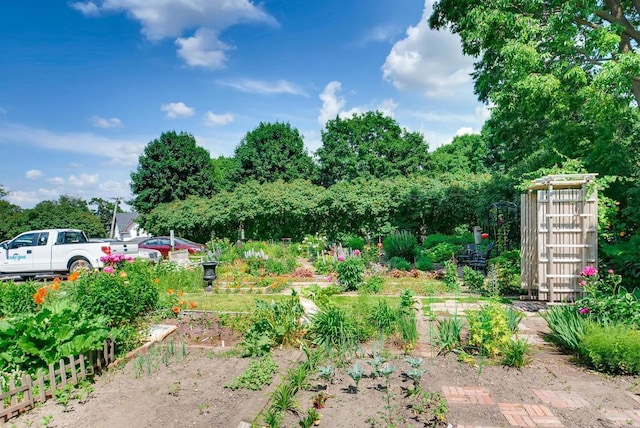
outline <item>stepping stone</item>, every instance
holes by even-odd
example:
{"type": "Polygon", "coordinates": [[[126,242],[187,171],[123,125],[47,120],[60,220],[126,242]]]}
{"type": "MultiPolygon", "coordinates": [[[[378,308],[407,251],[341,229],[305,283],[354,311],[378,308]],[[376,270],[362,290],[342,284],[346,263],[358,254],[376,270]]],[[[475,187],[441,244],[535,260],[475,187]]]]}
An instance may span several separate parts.
{"type": "Polygon", "coordinates": [[[449,403],[481,404],[482,405],[493,405],[494,401],[486,390],[481,387],[466,387],[446,386],[442,386],[442,390],[445,397],[449,403]]]}
{"type": "Polygon", "coordinates": [[[555,408],[571,408],[573,409],[588,406],[588,402],[577,394],[565,391],[539,390],[534,390],[535,395],[543,402],[555,408]]]}
{"type": "Polygon", "coordinates": [[[554,416],[550,409],[545,406],[519,403],[498,403],[498,408],[505,417],[511,426],[526,427],[563,427],[562,423],[554,416]]]}

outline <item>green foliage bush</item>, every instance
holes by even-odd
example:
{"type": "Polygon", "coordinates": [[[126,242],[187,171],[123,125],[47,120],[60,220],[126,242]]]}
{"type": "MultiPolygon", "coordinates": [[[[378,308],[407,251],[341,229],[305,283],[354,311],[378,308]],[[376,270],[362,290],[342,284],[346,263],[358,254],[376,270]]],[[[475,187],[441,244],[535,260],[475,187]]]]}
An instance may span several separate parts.
{"type": "Polygon", "coordinates": [[[551,331],[549,338],[560,347],[575,352],[579,352],[581,340],[585,333],[585,323],[584,318],[580,315],[576,306],[570,305],[554,306],[541,314],[547,323],[551,331]]]}
{"type": "Polygon", "coordinates": [[[456,263],[452,261],[445,261],[445,273],[443,281],[448,290],[452,291],[457,290],[459,286],[458,283],[458,267],[456,263]]]}
{"type": "Polygon", "coordinates": [[[321,275],[326,275],[336,271],[336,266],[337,262],[330,256],[322,256],[317,258],[313,261],[313,265],[317,273],[321,275]]]}
{"type": "Polygon", "coordinates": [[[480,291],[484,290],[484,282],[485,278],[482,272],[475,270],[468,266],[463,266],[463,282],[465,286],[474,291],[480,291]]]}
{"type": "Polygon", "coordinates": [[[506,315],[504,310],[500,304],[496,302],[490,302],[483,305],[479,310],[467,311],[467,317],[469,328],[469,345],[473,347],[480,353],[492,357],[498,356],[507,345],[512,334],[509,328],[506,315]]]}
{"type": "Polygon", "coordinates": [[[399,312],[395,309],[389,306],[385,300],[380,300],[371,313],[369,320],[372,325],[374,325],[376,330],[385,334],[390,334],[394,332],[398,323],[399,312]]]}
{"type": "Polygon", "coordinates": [[[448,243],[440,243],[432,247],[427,249],[422,252],[425,255],[435,263],[443,263],[450,259],[454,255],[459,251],[460,247],[459,245],[448,243]]]}
{"type": "Polygon", "coordinates": [[[29,281],[22,283],[16,283],[10,281],[0,283],[0,316],[4,316],[9,317],[21,314],[32,313],[38,311],[38,306],[35,302],[33,297],[39,287],[35,282],[29,281]]]}
{"type": "Polygon", "coordinates": [[[404,271],[409,271],[412,267],[410,262],[401,257],[393,257],[388,261],[388,265],[390,269],[396,269],[404,271]]]}
{"type": "Polygon", "coordinates": [[[600,325],[593,322],[588,322],[580,344],[580,352],[596,370],[616,374],[640,375],[640,331],[627,325],[614,323],[600,325]]]}
{"type": "Polygon", "coordinates": [[[365,249],[366,242],[363,238],[355,236],[351,236],[343,240],[343,247],[346,248],[353,250],[357,249],[361,251],[365,249]]]}
{"type": "Polygon", "coordinates": [[[519,250],[512,250],[501,253],[500,256],[493,258],[489,261],[490,266],[493,266],[499,286],[499,290],[496,291],[501,295],[504,295],[514,293],[518,293],[521,287],[521,254],[519,250]]]}
{"type": "Polygon", "coordinates": [[[365,278],[358,289],[358,291],[367,294],[376,294],[382,291],[385,281],[384,277],[379,275],[372,275],[365,278]]]}
{"type": "Polygon", "coordinates": [[[422,242],[422,249],[429,249],[434,247],[439,244],[450,244],[459,247],[466,244],[474,242],[474,237],[472,233],[468,233],[457,235],[447,235],[434,233],[427,236],[422,242]]]}
{"type": "Polygon", "coordinates": [[[433,270],[434,265],[432,260],[429,257],[422,255],[416,259],[415,266],[418,270],[426,272],[433,270]]]}
{"type": "Polygon", "coordinates": [[[78,304],[69,300],[57,300],[50,302],[46,302],[39,312],[20,315],[16,317],[0,320],[0,371],[23,370],[33,374],[39,368],[44,368],[64,357],[102,348],[104,340],[111,334],[107,326],[107,317],[83,311],[78,304]]]}
{"type": "Polygon", "coordinates": [[[339,261],[336,266],[338,281],[341,286],[347,291],[352,291],[357,289],[362,282],[365,269],[364,263],[360,257],[348,257],[343,261],[339,261]]]}
{"type": "Polygon", "coordinates": [[[343,352],[356,345],[358,337],[358,331],[352,319],[348,317],[345,311],[334,306],[328,306],[315,314],[313,318],[309,329],[309,333],[315,345],[322,347],[329,351],[334,351],[343,352]]]}
{"type": "Polygon", "coordinates": [[[391,259],[395,257],[400,257],[406,260],[413,260],[417,246],[417,240],[415,236],[409,232],[405,231],[401,231],[388,236],[383,241],[383,246],[387,259],[391,259]]]}
{"type": "Polygon", "coordinates": [[[296,261],[294,257],[288,257],[284,258],[270,258],[264,261],[264,266],[268,274],[278,275],[282,275],[290,273],[294,271],[297,265],[296,261]]]}

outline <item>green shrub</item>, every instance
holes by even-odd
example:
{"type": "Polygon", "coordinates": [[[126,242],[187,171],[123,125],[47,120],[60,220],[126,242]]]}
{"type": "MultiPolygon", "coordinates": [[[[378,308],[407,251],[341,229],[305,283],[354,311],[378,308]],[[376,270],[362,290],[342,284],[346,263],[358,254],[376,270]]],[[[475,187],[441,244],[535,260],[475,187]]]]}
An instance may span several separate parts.
{"type": "Polygon", "coordinates": [[[530,357],[531,346],[526,339],[511,339],[506,345],[502,351],[503,356],[502,360],[502,364],[509,367],[520,369],[529,363],[530,357]]]}
{"type": "Polygon", "coordinates": [[[346,239],[345,239],[343,243],[343,247],[353,250],[357,249],[361,251],[364,250],[365,246],[366,243],[364,239],[360,237],[353,236],[346,239]]]}
{"type": "Polygon", "coordinates": [[[624,374],[635,375],[640,374],[640,331],[623,324],[617,324],[599,325],[592,322],[588,322],[580,344],[582,354],[593,366],[596,370],[616,374],[624,374]]]}
{"type": "Polygon", "coordinates": [[[313,316],[309,330],[312,340],[315,345],[323,347],[329,351],[335,350],[343,352],[356,345],[358,337],[357,329],[352,319],[348,317],[345,311],[334,306],[329,306],[326,308],[322,309],[313,316]]]}
{"type": "Polygon", "coordinates": [[[326,275],[336,271],[336,266],[337,262],[330,256],[320,256],[313,261],[313,265],[317,273],[321,275],[326,275]]]}
{"type": "Polygon", "coordinates": [[[482,272],[475,270],[468,266],[463,266],[463,284],[471,290],[478,291],[482,291],[484,287],[484,282],[485,278],[482,272]]]}
{"type": "Polygon", "coordinates": [[[518,293],[521,287],[521,254],[519,250],[504,251],[500,256],[490,259],[489,264],[494,268],[499,288],[497,291],[500,295],[518,293]]]}
{"type": "Polygon", "coordinates": [[[367,294],[376,294],[382,291],[385,281],[384,277],[377,275],[373,275],[364,279],[357,291],[367,294]]]}
{"type": "Polygon", "coordinates": [[[369,322],[375,326],[376,330],[385,334],[389,334],[395,331],[398,319],[398,311],[390,307],[385,300],[380,300],[370,315],[369,322]]]}
{"type": "Polygon", "coordinates": [[[425,271],[425,272],[433,270],[433,261],[428,257],[423,255],[418,257],[415,264],[417,270],[425,271]]]}
{"type": "Polygon", "coordinates": [[[462,336],[462,331],[465,325],[464,320],[457,316],[438,320],[438,330],[436,336],[436,342],[439,348],[438,353],[453,351],[461,347],[462,343],[461,334],[462,336]]]}
{"type": "Polygon", "coordinates": [[[451,244],[457,246],[461,246],[470,243],[474,242],[474,237],[472,233],[466,233],[458,235],[454,235],[432,234],[427,236],[422,242],[422,248],[427,249],[432,248],[439,244],[451,244]]]}
{"type": "Polygon", "coordinates": [[[411,270],[411,263],[407,261],[401,257],[393,257],[388,261],[388,265],[390,269],[396,269],[404,271],[408,271],[411,270]]]}
{"type": "Polygon", "coordinates": [[[469,326],[469,345],[473,347],[483,354],[493,357],[499,355],[509,342],[511,335],[504,309],[498,302],[490,302],[485,304],[478,310],[467,312],[467,318],[469,326]]]}
{"type": "Polygon", "coordinates": [[[460,250],[460,246],[455,244],[445,243],[440,243],[433,247],[423,251],[423,254],[430,258],[433,262],[438,263],[443,263],[448,260],[460,250]]]}
{"type": "Polygon", "coordinates": [[[365,269],[364,262],[358,257],[348,257],[343,261],[339,261],[336,266],[338,282],[346,291],[356,290],[362,282],[365,269]]]}
{"type": "Polygon", "coordinates": [[[585,332],[585,319],[580,315],[576,306],[564,305],[554,306],[541,314],[547,323],[551,331],[549,338],[560,347],[577,353],[580,349],[580,344],[585,332]]]}
{"type": "Polygon", "coordinates": [[[394,257],[400,257],[406,260],[413,260],[417,246],[417,240],[415,236],[409,232],[403,231],[402,232],[398,232],[386,237],[383,241],[383,246],[387,259],[391,259],[394,257]]]}
{"type": "Polygon", "coordinates": [[[445,274],[443,280],[448,290],[453,291],[458,289],[458,268],[456,263],[452,261],[445,261],[445,274]]]}
{"type": "Polygon", "coordinates": [[[285,257],[281,258],[270,258],[264,261],[264,267],[267,273],[267,274],[278,275],[282,275],[290,273],[294,271],[297,265],[294,257],[285,257]]]}
{"type": "Polygon", "coordinates": [[[4,316],[9,317],[21,314],[33,313],[38,310],[38,306],[34,300],[34,295],[39,287],[35,282],[29,281],[22,283],[16,283],[11,281],[0,283],[0,316],[4,316]]]}

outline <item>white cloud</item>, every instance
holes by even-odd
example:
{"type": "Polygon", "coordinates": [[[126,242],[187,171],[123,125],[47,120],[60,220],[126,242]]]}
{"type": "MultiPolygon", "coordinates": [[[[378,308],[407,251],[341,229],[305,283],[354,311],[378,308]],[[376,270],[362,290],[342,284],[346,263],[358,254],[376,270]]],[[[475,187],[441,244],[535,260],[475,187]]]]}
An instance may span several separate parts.
{"type": "Polygon", "coordinates": [[[86,2],[75,2],[70,4],[71,7],[79,11],[83,14],[87,16],[93,16],[99,14],[99,9],[97,5],[91,1],[86,2]]]}
{"type": "Polygon", "coordinates": [[[65,184],[66,180],[64,178],[57,176],[58,177],[54,177],[47,179],[47,183],[48,182],[53,185],[60,186],[64,184],[65,184]]]}
{"type": "Polygon", "coordinates": [[[212,69],[222,68],[227,60],[225,52],[231,47],[220,41],[217,34],[212,30],[204,28],[199,28],[192,37],[182,38],[178,38],[175,43],[179,46],[178,55],[185,61],[187,65],[194,67],[202,67],[212,69]]]}
{"type": "Polygon", "coordinates": [[[384,42],[391,41],[392,37],[398,33],[398,32],[393,26],[389,25],[378,25],[373,27],[366,33],[362,39],[358,44],[360,46],[364,46],[372,42],[384,42]]]}
{"type": "Polygon", "coordinates": [[[146,144],[151,138],[112,139],[95,135],[90,133],[58,132],[12,124],[0,124],[0,144],[14,144],[18,142],[25,145],[38,147],[72,153],[104,157],[111,165],[137,166],[139,156],[143,151],[146,144]]]}
{"type": "Polygon", "coordinates": [[[83,173],[79,175],[71,175],[66,181],[67,184],[76,187],[86,187],[95,185],[98,181],[99,177],[98,174],[89,174],[83,173]]]}
{"type": "Polygon", "coordinates": [[[157,41],[174,37],[179,47],[179,54],[189,65],[216,68],[222,66],[226,58],[224,51],[229,48],[217,38],[224,30],[234,25],[251,22],[260,22],[278,26],[277,21],[260,7],[249,0],[227,0],[223,1],[203,0],[96,0],[72,3],[70,6],[86,15],[94,15],[104,12],[124,12],[131,18],[139,22],[142,27],[141,31],[148,40],[157,41]],[[183,38],[187,31],[194,31],[194,36],[183,38]]]}
{"type": "Polygon", "coordinates": [[[428,19],[432,9],[432,1],[426,0],[423,15],[419,23],[407,29],[405,38],[395,43],[387,57],[382,69],[384,78],[392,83],[397,88],[403,90],[415,90],[422,91],[426,97],[448,97],[460,94],[471,93],[471,86],[472,82],[470,74],[473,70],[473,58],[462,55],[459,37],[447,31],[435,31],[430,29],[428,25],[428,19]]]}
{"type": "Polygon", "coordinates": [[[91,116],[90,120],[93,126],[100,128],[105,128],[103,129],[111,128],[120,127],[122,124],[121,120],[117,118],[105,118],[98,116],[91,116]]]}
{"type": "Polygon", "coordinates": [[[216,126],[225,125],[232,122],[234,120],[234,116],[229,113],[218,115],[208,110],[205,116],[205,124],[211,126],[216,126]]]}
{"type": "Polygon", "coordinates": [[[30,169],[32,170],[28,170],[25,175],[27,179],[33,180],[38,178],[42,175],[42,171],[37,169],[30,169]]]}
{"type": "Polygon", "coordinates": [[[292,83],[282,79],[272,82],[248,79],[238,79],[240,80],[228,81],[219,81],[218,83],[231,87],[242,92],[260,94],[285,94],[307,96],[308,95],[303,89],[292,83]]]}
{"type": "Polygon", "coordinates": [[[195,114],[195,109],[187,106],[182,102],[172,103],[162,104],[161,111],[166,113],[166,117],[171,119],[176,118],[184,118],[192,116],[195,114]]]}
{"type": "Polygon", "coordinates": [[[393,117],[397,104],[393,99],[386,99],[379,103],[374,107],[365,105],[352,107],[348,110],[344,109],[346,105],[346,100],[342,93],[342,86],[340,82],[336,81],[331,81],[325,87],[323,91],[319,96],[322,101],[322,105],[318,119],[318,123],[324,127],[327,121],[335,119],[337,115],[342,118],[347,118],[357,114],[361,114],[367,111],[376,110],[388,116],[393,117]]]}
{"type": "Polygon", "coordinates": [[[474,131],[473,128],[469,127],[460,127],[456,132],[456,136],[460,136],[472,134],[476,134],[477,132],[474,131]]]}

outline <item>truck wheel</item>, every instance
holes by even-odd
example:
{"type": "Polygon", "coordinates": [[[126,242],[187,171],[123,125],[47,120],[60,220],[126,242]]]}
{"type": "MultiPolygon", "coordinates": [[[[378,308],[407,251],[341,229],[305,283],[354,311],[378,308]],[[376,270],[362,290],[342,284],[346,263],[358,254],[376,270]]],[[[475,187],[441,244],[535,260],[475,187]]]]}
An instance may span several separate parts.
{"type": "Polygon", "coordinates": [[[79,271],[92,271],[92,268],[93,269],[91,264],[87,259],[83,258],[79,258],[72,261],[69,267],[69,273],[73,273],[79,271]]]}

